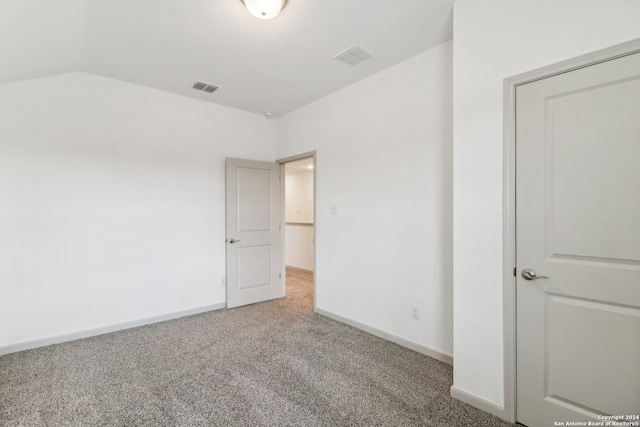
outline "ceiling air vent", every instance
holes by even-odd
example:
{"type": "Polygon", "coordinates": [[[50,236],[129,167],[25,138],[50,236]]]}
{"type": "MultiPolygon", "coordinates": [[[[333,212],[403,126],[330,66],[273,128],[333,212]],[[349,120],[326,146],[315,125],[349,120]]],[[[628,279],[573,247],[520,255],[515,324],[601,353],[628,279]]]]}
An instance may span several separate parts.
{"type": "Polygon", "coordinates": [[[358,46],[354,46],[334,56],[334,58],[342,61],[352,66],[357,65],[373,57],[373,55],[358,46]]]}
{"type": "Polygon", "coordinates": [[[192,88],[201,91],[209,93],[212,93],[216,91],[219,87],[205,82],[197,81],[192,85],[192,88]]]}

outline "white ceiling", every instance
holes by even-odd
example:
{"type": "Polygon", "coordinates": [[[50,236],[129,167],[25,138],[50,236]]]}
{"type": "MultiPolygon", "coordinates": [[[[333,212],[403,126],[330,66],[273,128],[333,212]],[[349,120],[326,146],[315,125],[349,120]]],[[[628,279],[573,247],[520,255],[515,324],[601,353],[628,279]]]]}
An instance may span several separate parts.
{"type": "Polygon", "coordinates": [[[0,8],[0,83],[72,71],[85,71],[256,113],[272,110],[277,117],[452,38],[452,0],[291,0],[278,17],[267,22],[251,16],[239,0],[1,0],[0,8]],[[373,58],[354,68],[331,58],[336,54],[356,44],[374,54],[373,58]],[[190,89],[196,79],[221,87],[213,95],[190,89]]]}
{"type": "Polygon", "coordinates": [[[286,163],[285,164],[285,176],[303,172],[307,172],[313,170],[313,165],[314,161],[312,157],[311,158],[307,158],[286,163]]]}

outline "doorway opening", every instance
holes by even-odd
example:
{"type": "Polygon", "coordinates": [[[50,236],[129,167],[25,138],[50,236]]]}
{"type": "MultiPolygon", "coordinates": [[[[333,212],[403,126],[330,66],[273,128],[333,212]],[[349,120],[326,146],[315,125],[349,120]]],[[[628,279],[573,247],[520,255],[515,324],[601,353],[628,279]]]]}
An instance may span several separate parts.
{"type": "Polygon", "coordinates": [[[280,161],[283,180],[284,222],[284,258],[286,282],[286,297],[296,303],[302,310],[315,311],[315,222],[315,158],[313,153],[280,161]]]}

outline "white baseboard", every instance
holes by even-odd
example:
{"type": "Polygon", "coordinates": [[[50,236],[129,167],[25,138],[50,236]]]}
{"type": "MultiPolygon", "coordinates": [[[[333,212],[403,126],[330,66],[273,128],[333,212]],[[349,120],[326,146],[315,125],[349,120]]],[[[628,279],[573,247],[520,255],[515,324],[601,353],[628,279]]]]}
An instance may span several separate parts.
{"type": "Polygon", "coordinates": [[[314,312],[321,315],[351,326],[392,342],[448,364],[453,365],[453,359],[452,355],[447,354],[393,334],[370,326],[334,313],[317,307],[314,312]]]}
{"type": "Polygon", "coordinates": [[[309,269],[301,267],[300,267],[289,265],[284,266],[289,269],[305,271],[303,272],[309,272],[313,273],[314,271],[313,269],[309,269]]]}
{"type": "Polygon", "coordinates": [[[505,414],[504,407],[496,404],[472,393],[466,391],[454,385],[450,389],[450,395],[454,398],[475,407],[498,417],[504,420],[505,414]]]}
{"type": "Polygon", "coordinates": [[[220,309],[225,308],[226,303],[211,305],[165,314],[107,326],[75,332],[60,335],[13,344],[5,346],[0,346],[0,356],[8,354],[32,349],[95,336],[118,331],[183,317],[220,309]]]}

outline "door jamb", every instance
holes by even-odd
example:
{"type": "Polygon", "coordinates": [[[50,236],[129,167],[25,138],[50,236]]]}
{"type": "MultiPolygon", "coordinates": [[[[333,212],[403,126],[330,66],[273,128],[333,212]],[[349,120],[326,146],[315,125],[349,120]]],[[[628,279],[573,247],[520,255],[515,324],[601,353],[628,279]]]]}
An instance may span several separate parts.
{"type": "Polygon", "coordinates": [[[503,249],[503,330],[504,384],[504,419],[513,423],[517,421],[516,406],[516,307],[516,275],[517,270],[516,245],[516,133],[516,112],[515,105],[516,88],[522,85],[557,75],[640,52],[640,38],[527,72],[513,76],[504,80],[503,114],[503,249]]]}
{"type": "MultiPolygon", "coordinates": [[[[313,238],[313,264],[313,312],[316,313],[317,305],[317,289],[318,285],[317,266],[317,247],[316,242],[317,226],[318,222],[317,215],[317,152],[316,150],[276,160],[280,165],[282,178],[280,182],[281,198],[281,216],[282,214],[281,224],[283,224],[282,235],[284,237],[286,225],[285,217],[286,213],[285,204],[286,200],[285,193],[284,166],[287,163],[302,159],[311,158],[313,159],[313,238]]],[[[286,238],[282,238],[282,271],[284,272],[286,282],[286,238]]]]}

